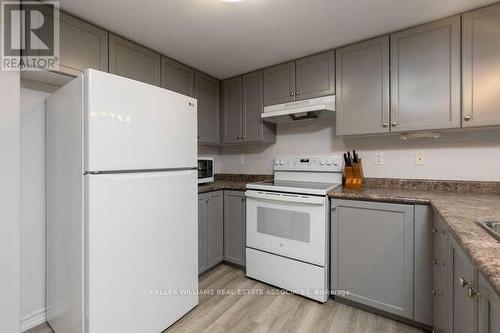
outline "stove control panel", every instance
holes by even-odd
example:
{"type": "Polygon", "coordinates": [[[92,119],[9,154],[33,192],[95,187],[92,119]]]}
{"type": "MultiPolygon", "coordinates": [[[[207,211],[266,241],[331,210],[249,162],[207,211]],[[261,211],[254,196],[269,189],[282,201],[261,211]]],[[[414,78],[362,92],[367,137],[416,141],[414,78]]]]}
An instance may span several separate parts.
{"type": "Polygon", "coordinates": [[[333,172],[342,172],[342,161],[341,156],[337,155],[316,155],[314,156],[279,156],[275,158],[274,163],[274,171],[288,171],[333,172]]]}

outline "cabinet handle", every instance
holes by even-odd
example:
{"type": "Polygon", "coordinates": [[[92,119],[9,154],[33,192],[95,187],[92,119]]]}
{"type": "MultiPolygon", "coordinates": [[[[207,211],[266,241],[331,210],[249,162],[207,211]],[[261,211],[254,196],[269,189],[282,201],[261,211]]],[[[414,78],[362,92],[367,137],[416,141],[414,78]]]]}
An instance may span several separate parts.
{"type": "Polygon", "coordinates": [[[200,137],[200,135],[197,135],[197,139],[201,138],[200,137]]]}
{"type": "Polygon", "coordinates": [[[336,208],[336,206],[332,206],[331,209],[332,212],[336,211],[337,206],[336,208]]]}
{"type": "Polygon", "coordinates": [[[462,288],[469,287],[470,285],[470,283],[461,276],[460,275],[459,280],[460,285],[462,288]]]}
{"type": "Polygon", "coordinates": [[[434,289],[432,291],[432,295],[435,296],[440,295],[440,292],[434,289]]]}
{"type": "Polygon", "coordinates": [[[241,200],[243,202],[247,199],[244,197],[242,197],[241,200]]]}
{"type": "Polygon", "coordinates": [[[297,96],[301,95],[300,94],[300,91],[296,91],[295,94],[297,96]]]}
{"type": "Polygon", "coordinates": [[[242,139],[241,138],[238,134],[237,139],[238,140],[242,139]]]}
{"type": "Polygon", "coordinates": [[[242,134],[241,139],[244,139],[246,137],[243,135],[242,134]]]}
{"type": "Polygon", "coordinates": [[[397,122],[393,121],[392,123],[391,121],[391,126],[394,127],[395,127],[399,124],[397,122]]]}
{"type": "Polygon", "coordinates": [[[469,287],[468,294],[470,298],[473,298],[479,295],[480,295],[480,291],[477,290],[471,287],[469,287]]]}
{"type": "Polygon", "coordinates": [[[433,264],[433,265],[437,265],[441,263],[440,262],[438,259],[434,259],[432,260],[433,264]]]}
{"type": "Polygon", "coordinates": [[[296,95],[295,94],[292,90],[292,92],[290,92],[290,96],[292,97],[296,95]]]}
{"type": "Polygon", "coordinates": [[[464,120],[467,121],[468,121],[472,120],[472,116],[468,115],[466,115],[465,117],[464,115],[464,120]]]}
{"type": "Polygon", "coordinates": [[[433,227],[432,230],[433,234],[436,235],[437,234],[439,230],[437,228],[433,227]]]}
{"type": "Polygon", "coordinates": [[[205,203],[208,203],[209,202],[209,198],[207,198],[206,200],[205,198],[205,203]]]}
{"type": "Polygon", "coordinates": [[[382,125],[383,128],[387,128],[388,127],[388,123],[386,122],[385,121],[382,125]]]}

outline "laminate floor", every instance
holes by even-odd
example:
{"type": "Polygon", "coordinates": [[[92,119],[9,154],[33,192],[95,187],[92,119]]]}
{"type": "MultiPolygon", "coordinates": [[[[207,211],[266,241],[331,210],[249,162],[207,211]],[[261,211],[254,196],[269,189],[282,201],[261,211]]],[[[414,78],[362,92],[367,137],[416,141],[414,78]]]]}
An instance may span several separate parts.
{"type": "MultiPolygon", "coordinates": [[[[389,319],[330,300],[326,304],[321,304],[296,295],[289,294],[260,282],[246,278],[243,271],[226,265],[221,265],[215,269],[201,276],[199,286],[200,290],[199,305],[163,333],[233,332],[330,332],[369,333],[373,332],[382,333],[415,333],[423,331],[389,319]]],[[[52,333],[48,325],[41,325],[27,332],[31,333],[52,333]]]]}

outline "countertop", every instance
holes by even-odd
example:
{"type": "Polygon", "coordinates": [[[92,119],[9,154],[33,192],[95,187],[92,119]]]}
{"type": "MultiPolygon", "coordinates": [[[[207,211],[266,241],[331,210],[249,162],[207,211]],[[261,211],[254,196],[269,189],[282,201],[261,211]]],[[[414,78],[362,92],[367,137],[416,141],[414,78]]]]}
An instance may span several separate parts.
{"type": "MultiPolygon", "coordinates": [[[[500,243],[474,222],[479,221],[500,221],[500,194],[475,193],[471,191],[459,191],[437,190],[435,184],[433,189],[415,189],[395,188],[380,186],[372,186],[358,190],[339,188],[333,190],[328,193],[329,198],[373,201],[406,204],[417,204],[430,205],[443,219],[447,224],[451,233],[470,257],[485,278],[500,297],[500,243]]],[[[257,181],[262,179],[232,176],[211,183],[199,184],[198,193],[203,193],[220,190],[245,190],[247,183],[257,181]]],[[[447,188],[451,183],[445,185],[437,188],[447,188]]]]}
{"type": "Polygon", "coordinates": [[[500,194],[489,194],[465,192],[459,192],[428,190],[398,189],[370,187],[358,190],[341,188],[333,189],[329,194],[329,198],[374,201],[407,204],[430,204],[447,224],[451,233],[468,254],[479,270],[500,297],[500,243],[474,222],[479,221],[500,221],[500,194]]]}

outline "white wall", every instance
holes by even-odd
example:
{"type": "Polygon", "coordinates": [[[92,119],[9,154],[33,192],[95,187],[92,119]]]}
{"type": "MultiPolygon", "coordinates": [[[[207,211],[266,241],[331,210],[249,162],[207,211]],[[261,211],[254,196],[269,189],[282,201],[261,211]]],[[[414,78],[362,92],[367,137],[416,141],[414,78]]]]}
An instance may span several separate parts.
{"type": "Polygon", "coordinates": [[[8,72],[0,71],[0,203],[0,265],[1,269],[0,274],[0,333],[12,333],[19,332],[19,111],[20,89],[20,78],[18,72],[8,72]]]}
{"type": "Polygon", "coordinates": [[[21,171],[20,213],[21,223],[20,235],[21,243],[20,258],[21,262],[20,271],[21,276],[20,307],[22,329],[27,329],[45,320],[45,229],[45,116],[44,99],[57,88],[30,81],[23,80],[21,90],[21,104],[20,127],[21,136],[20,145],[21,153],[20,157],[21,171]]]}
{"type": "Polygon", "coordinates": [[[287,124],[279,124],[276,144],[268,146],[237,146],[221,148],[218,158],[218,171],[222,173],[249,173],[268,174],[272,173],[272,161],[274,156],[284,154],[310,154],[341,153],[347,149],[356,149],[363,159],[365,176],[370,177],[429,179],[471,180],[484,181],[500,181],[500,129],[486,130],[464,130],[449,132],[441,132],[442,137],[436,140],[432,139],[421,139],[404,142],[396,135],[367,137],[361,138],[339,138],[335,136],[335,121],[315,120],[301,123],[287,124]],[[384,165],[374,165],[375,152],[382,152],[384,156],[384,165]],[[421,152],[424,157],[424,166],[415,166],[415,154],[421,152]],[[240,164],[242,155],[244,160],[244,165],[240,164]]]}

